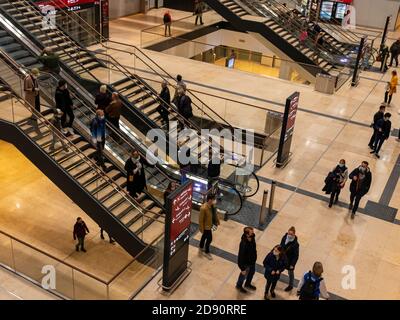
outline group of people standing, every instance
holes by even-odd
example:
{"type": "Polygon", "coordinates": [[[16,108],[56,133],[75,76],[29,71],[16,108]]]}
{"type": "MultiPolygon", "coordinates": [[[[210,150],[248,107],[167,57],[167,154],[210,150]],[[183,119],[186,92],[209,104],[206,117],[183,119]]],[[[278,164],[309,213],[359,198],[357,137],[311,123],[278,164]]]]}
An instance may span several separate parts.
{"type": "MultiPolygon", "coordinates": [[[[299,256],[299,243],[296,234],[296,229],[292,225],[282,238],[280,244],[274,246],[272,250],[266,255],[263,261],[264,275],[266,282],[264,293],[264,299],[268,300],[276,297],[275,289],[278,281],[279,281],[282,273],[287,270],[289,278],[287,287],[283,290],[289,292],[293,290],[294,286],[294,272],[299,256]]],[[[245,227],[243,233],[239,247],[238,259],[237,262],[240,272],[236,285],[236,289],[240,292],[244,294],[257,289],[252,283],[253,277],[256,271],[257,253],[257,249],[254,230],[252,227],[245,227]]],[[[301,300],[318,300],[320,296],[326,299],[330,297],[327,292],[325,283],[322,277],[323,267],[320,262],[315,262],[312,269],[304,274],[297,288],[297,294],[301,300]]]]}

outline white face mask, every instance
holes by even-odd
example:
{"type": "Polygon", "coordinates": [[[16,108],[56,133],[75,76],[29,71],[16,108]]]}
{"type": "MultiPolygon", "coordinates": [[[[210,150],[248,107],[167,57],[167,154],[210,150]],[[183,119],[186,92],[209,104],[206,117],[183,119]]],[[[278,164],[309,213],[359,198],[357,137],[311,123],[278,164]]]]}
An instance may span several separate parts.
{"type": "Polygon", "coordinates": [[[105,118],[104,116],[100,116],[99,119],[102,120],[105,118]]]}

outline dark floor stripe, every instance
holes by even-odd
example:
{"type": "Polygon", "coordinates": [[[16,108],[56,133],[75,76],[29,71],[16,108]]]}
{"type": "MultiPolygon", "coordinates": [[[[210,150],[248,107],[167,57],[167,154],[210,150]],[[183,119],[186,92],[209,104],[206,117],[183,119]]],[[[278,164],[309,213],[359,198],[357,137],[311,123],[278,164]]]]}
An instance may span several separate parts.
{"type": "MultiPolygon", "coordinates": [[[[216,247],[212,246],[211,247],[212,253],[217,256],[221,258],[236,264],[237,262],[237,257],[236,255],[216,247]]],[[[331,293],[329,293],[331,301],[332,300],[346,300],[344,298],[331,293]]],[[[261,273],[259,274],[264,274],[264,268],[261,264],[256,264],[256,272],[261,273]]],[[[282,273],[280,280],[282,282],[286,284],[288,284],[289,280],[287,275],[283,274],[282,273]]],[[[193,238],[190,239],[190,244],[195,247],[199,247],[199,241],[193,238]]],[[[298,285],[300,280],[295,279],[295,283],[294,281],[295,289],[298,285]]],[[[238,273],[239,275],[239,271],[238,269],[238,273]]]]}
{"type": "Polygon", "coordinates": [[[399,180],[400,176],[400,153],[390,175],[383,192],[381,197],[379,201],[380,204],[386,205],[388,206],[392,198],[395,189],[399,180]]]}

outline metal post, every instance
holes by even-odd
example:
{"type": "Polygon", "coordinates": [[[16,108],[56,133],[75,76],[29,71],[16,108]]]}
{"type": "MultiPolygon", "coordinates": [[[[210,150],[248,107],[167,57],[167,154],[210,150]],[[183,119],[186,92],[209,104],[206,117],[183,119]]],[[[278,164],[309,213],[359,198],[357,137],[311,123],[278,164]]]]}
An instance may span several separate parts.
{"type": "Polygon", "coordinates": [[[268,213],[270,216],[273,212],[273,206],[275,191],[276,186],[277,182],[273,180],[271,184],[271,191],[269,204],[268,213]]]}
{"type": "Polygon", "coordinates": [[[390,21],[391,17],[389,15],[386,20],[386,21],[383,33],[381,42],[380,47],[381,50],[385,44],[386,40],[387,32],[388,32],[388,28],[390,21]]]}
{"type": "Polygon", "coordinates": [[[364,50],[365,37],[361,38],[358,52],[356,62],[354,68],[353,76],[351,86],[355,86],[358,84],[359,76],[359,68],[360,62],[362,58],[363,48],[364,50]]]}
{"type": "Polygon", "coordinates": [[[268,190],[264,190],[263,196],[262,203],[260,210],[259,221],[259,225],[261,225],[265,224],[266,218],[266,204],[268,196],[268,190]]]}

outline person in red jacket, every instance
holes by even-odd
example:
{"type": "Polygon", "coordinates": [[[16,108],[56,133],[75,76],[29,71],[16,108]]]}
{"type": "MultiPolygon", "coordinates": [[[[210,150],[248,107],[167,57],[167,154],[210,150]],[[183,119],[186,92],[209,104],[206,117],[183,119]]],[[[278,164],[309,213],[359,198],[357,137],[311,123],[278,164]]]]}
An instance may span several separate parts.
{"type": "Polygon", "coordinates": [[[78,239],[78,243],[76,245],[76,251],[79,251],[79,246],[81,249],[81,251],[86,252],[86,251],[84,247],[84,239],[87,233],[89,233],[89,230],[84,222],[81,217],[78,217],[76,222],[74,226],[73,234],[73,238],[74,240],[78,239]]]}

